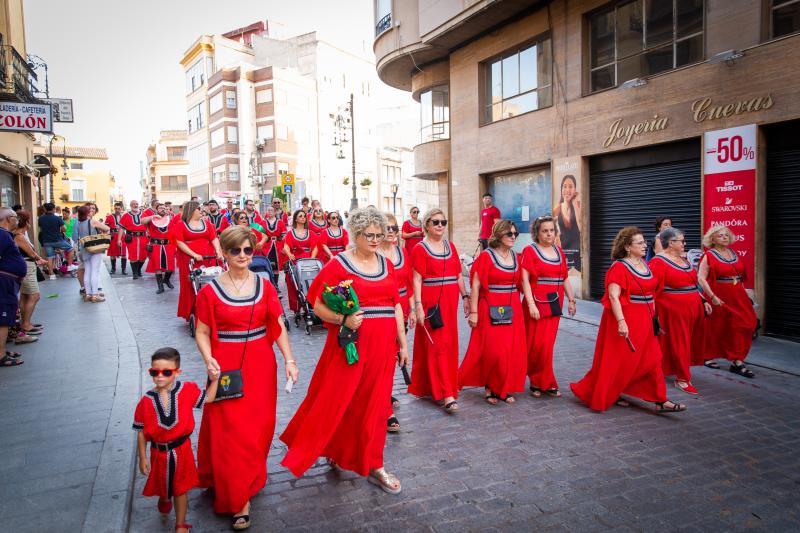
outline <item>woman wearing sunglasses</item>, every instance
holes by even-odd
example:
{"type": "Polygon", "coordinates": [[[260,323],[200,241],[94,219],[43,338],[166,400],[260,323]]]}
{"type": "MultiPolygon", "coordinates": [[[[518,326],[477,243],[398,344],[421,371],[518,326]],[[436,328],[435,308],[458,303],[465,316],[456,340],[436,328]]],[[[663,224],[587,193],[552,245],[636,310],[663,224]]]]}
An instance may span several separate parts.
{"type": "MultiPolygon", "coordinates": [[[[308,229],[306,212],[301,208],[294,212],[292,219],[292,229],[288,231],[284,240],[283,252],[286,258],[291,261],[301,258],[315,258],[318,253],[318,244],[315,235],[308,229]]],[[[299,304],[297,296],[297,291],[289,275],[285,276],[287,287],[287,293],[290,309],[296,313],[299,311],[299,304]]]]}
{"type": "Polygon", "coordinates": [[[278,275],[283,265],[283,246],[286,233],[286,227],[284,221],[278,217],[275,209],[271,204],[266,211],[264,221],[264,231],[268,239],[262,251],[270,262],[273,270],[273,277],[276,287],[277,285],[278,275]]]}
{"type": "Polygon", "coordinates": [[[263,251],[269,240],[266,234],[253,227],[248,216],[244,211],[236,215],[235,224],[237,226],[245,227],[250,229],[256,239],[256,243],[254,247],[254,255],[264,255],[263,251]]]}
{"type": "Polygon", "coordinates": [[[323,251],[323,262],[326,263],[331,259],[340,253],[344,252],[349,242],[349,237],[347,232],[341,225],[341,218],[338,211],[333,211],[327,214],[327,220],[328,226],[326,230],[320,234],[319,246],[321,246],[323,251]]]}
{"type": "Polygon", "coordinates": [[[204,287],[198,294],[196,344],[210,375],[222,371],[217,401],[205,406],[198,444],[198,470],[201,487],[214,487],[214,512],[233,514],[232,525],[235,530],[246,529],[250,524],[250,499],[264,487],[267,478],[266,463],[275,428],[277,387],[277,366],[272,344],[276,342],[284,358],[284,375],[287,380],[297,381],[298,370],[281,316],[282,308],[275,289],[267,280],[249,271],[256,242],[254,234],[246,227],[234,226],[220,234],[220,243],[229,270],[204,287]],[[219,401],[225,390],[225,372],[241,369],[243,396],[219,401]]]}
{"type": "Polygon", "coordinates": [[[421,223],[419,219],[419,207],[412,207],[410,211],[410,218],[403,223],[401,235],[405,244],[404,246],[409,257],[411,257],[412,249],[423,239],[424,235],[421,223]]]}
{"type": "Polygon", "coordinates": [[[316,207],[312,207],[311,214],[311,218],[309,222],[309,228],[314,234],[317,239],[321,238],[328,226],[326,219],[325,213],[317,201],[316,207]]]}
{"type": "Polygon", "coordinates": [[[338,255],[323,268],[310,287],[307,297],[314,307],[314,313],[328,326],[328,337],[311,381],[304,401],[280,438],[289,447],[282,464],[298,477],[314,464],[319,456],[326,455],[333,470],[349,470],[368,477],[368,481],[390,494],[398,494],[401,490],[400,480],[385,470],[383,459],[386,436],[385,425],[390,409],[388,399],[391,393],[395,364],[406,365],[408,356],[402,313],[393,266],[377,249],[386,232],[386,219],[376,208],[355,209],[350,215],[348,226],[354,247],[338,255]],[[344,281],[349,281],[359,300],[360,310],[347,316],[334,312],[326,306],[320,295],[326,286],[334,287],[344,281]],[[357,331],[358,360],[351,365],[337,339],[341,325],[357,331]]]}
{"type": "Polygon", "coordinates": [[[459,294],[462,298],[465,317],[469,315],[470,302],[462,275],[461,263],[455,246],[445,238],[447,220],[442,209],[434,208],[427,212],[423,219],[423,226],[426,236],[412,251],[412,259],[415,313],[417,320],[414,345],[414,361],[409,392],[419,397],[431,396],[434,401],[441,401],[446,413],[454,413],[458,408],[458,336],[457,317],[459,294]]]}
{"type": "Polygon", "coordinates": [[[557,397],[561,395],[553,369],[553,349],[556,341],[565,292],[569,301],[568,311],[571,316],[576,313],[576,303],[572,288],[568,281],[568,264],[566,256],[561,247],[557,245],[558,231],[554,217],[548,215],[536,218],[529,228],[534,241],[523,250],[523,289],[527,306],[525,318],[527,337],[526,345],[528,373],[531,395],[538,398],[545,394],[552,397],[557,397]]]}
{"type": "Polygon", "coordinates": [[[484,400],[491,405],[497,405],[499,400],[511,404],[515,401],[511,393],[524,391],[526,375],[525,329],[520,296],[522,284],[522,262],[513,248],[519,233],[514,223],[508,220],[499,220],[494,224],[488,243],[488,248],[479,254],[470,271],[472,295],[468,323],[472,330],[469,345],[459,372],[459,387],[470,386],[484,386],[484,400]]]}

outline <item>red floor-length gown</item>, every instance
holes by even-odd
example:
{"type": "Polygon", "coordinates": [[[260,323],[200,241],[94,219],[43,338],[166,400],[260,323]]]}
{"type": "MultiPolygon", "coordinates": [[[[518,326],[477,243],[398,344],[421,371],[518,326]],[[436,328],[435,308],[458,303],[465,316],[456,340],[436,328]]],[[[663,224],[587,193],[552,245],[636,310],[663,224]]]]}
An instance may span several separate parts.
{"type": "Polygon", "coordinates": [[[552,259],[546,256],[538,245],[534,242],[523,250],[523,267],[528,271],[532,293],[540,316],[538,320],[531,319],[529,312],[525,314],[527,363],[530,386],[545,391],[559,389],[553,367],[553,354],[561,315],[552,315],[550,300],[557,300],[559,309],[563,309],[564,291],[564,284],[568,277],[567,261],[562,249],[558,246],[552,246],[558,256],[552,259]]]}
{"type": "Polygon", "coordinates": [[[408,320],[409,315],[412,310],[409,304],[411,295],[413,294],[413,278],[412,273],[413,271],[409,254],[406,253],[405,249],[395,244],[395,250],[398,258],[397,262],[393,262],[396,282],[400,299],[400,303],[403,311],[404,320],[408,320]]]}
{"type": "MultiPolygon", "coordinates": [[[[170,227],[174,241],[182,241],[194,252],[204,257],[214,257],[216,253],[212,242],[217,236],[216,230],[213,225],[201,220],[202,229],[191,229],[185,221],[180,220],[170,227]]],[[[189,275],[189,263],[190,257],[178,248],[176,253],[180,282],[180,289],[177,316],[188,320],[195,305],[195,293],[189,275]]],[[[195,267],[202,266],[210,266],[216,264],[216,259],[206,259],[195,263],[195,267]]]]}
{"type": "MultiPolygon", "coordinates": [[[[146,441],[166,444],[185,436],[191,435],[195,426],[194,415],[192,410],[202,408],[205,400],[205,394],[195,383],[175,381],[169,393],[168,405],[164,405],[157,391],[151,389],[141,398],[134,412],[133,430],[143,432],[146,441]]],[[[180,445],[172,451],[160,451],[151,447],[150,454],[150,471],[142,495],[147,496],[158,496],[162,499],[170,499],[174,496],[180,496],[198,485],[198,474],[190,439],[188,438],[180,445]]]]}
{"type": "Polygon", "coordinates": [[[646,274],[638,274],[626,260],[619,260],[614,262],[606,273],[605,280],[606,292],[602,300],[604,308],[598,333],[592,367],[581,381],[571,384],[572,392],[593,410],[605,411],[623,394],[651,402],[666,402],[666,388],[661,365],[662,356],[658,340],[654,334],[652,318],[655,312],[653,303],[658,281],[646,265],[646,274]],[[621,290],[619,299],[635,352],[631,352],[625,338],[619,335],[617,321],[613,315],[607,289],[612,282],[618,284],[621,290]]]}
{"type": "Polygon", "coordinates": [[[458,277],[461,273],[461,265],[456,248],[450,241],[444,241],[445,250],[443,254],[434,253],[424,241],[412,249],[412,268],[422,276],[421,302],[427,317],[433,305],[439,306],[444,326],[438,329],[431,329],[429,319],[416,326],[413,354],[412,383],[408,388],[409,393],[421,397],[430,396],[436,401],[450,396],[456,398],[458,394],[458,312],[459,294],[458,277]]]}
{"type": "MultiPolygon", "coordinates": [[[[409,258],[410,256],[411,258],[413,250],[417,244],[423,240],[423,237],[413,237],[404,240],[404,246],[409,258]]],[[[402,226],[402,233],[410,233],[420,231],[422,231],[422,227],[420,222],[420,225],[414,225],[410,220],[406,220],[402,226]]]]}
{"type": "Polygon", "coordinates": [[[510,393],[524,391],[526,372],[525,339],[525,329],[520,296],[522,269],[517,253],[512,250],[513,265],[507,266],[502,264],[496,250],[489,248],[481,253],[471,267],[470,278],[478,277],[480,284],[478,307],[478,324],[472,331],[466,354],[459,371],[459,387],[470,386],[488,386],[491,392],[503,399],[510,393]],[[512,311],[512,323],[508,325],[491,325],[489,306],[499,306],[510,307],[512,311]]]}
{"type": "MultiPolygon", "coordinates": [[[[345,251],[348,243],[349,243],[349,236],[345,228],[329,226],[325,231],[320,234],[319,241],[319,245],[325,244],[330,250],[333,257],[341,253],[345,251]]],[[[321,253],[324,255],[323,262],[327,263],[332,257],[327,257],[327,254],[321,253]]]]}
{"type": "MultiPolygon", "coordinates": [[[[308,230],[305,236],[299,235],[295,229],[291,229],[286,235],[284,242],[296,259],[306,258],[310,258],[313,250],[317,245],[317,240],[313,232],[308,230]]],[[[290,309],[295,312],[298,312],[299,306],[297,294],[297,290],[290,276],[286,275],[287,295],[290,309]]]]}
{"type": "Polygon", "coordinates": [[[309,218],[308,226],[311,231],[318,240],[320,239],[322,235],[328,227],[327,221],[323,221],[321,224],[316,222],[314,218],[309,218]]]}
{"type": "Polygon", "coordinates": [[[200,291],[197,301],[197,319],[211,329],[211,352],[223,372],[241,367],[244,396],[240,398],[214,402],[206,406],[201,425],[198,446],[198,460],[200,487],[214,487],[214,510],[218,513],[235,513],[240,511],[248,500],[263,488],[267,479],[266,463],[275,428],[277,387],[277,366],[272,344],[281,334],[280,320],[281,305],[274,287],[264,278],[256,277],[256,290],[250,297],[241,298],[228,294],[219,282],[214,280],[200,291]]]}
{"type": "Polygon", "coordinates": [[[276,275],[280,271],[285,260],[283,253],[283,246],[286,233],[286,227],[281,219],[276,218],[271,222],[267,219],[264,220],[264,225],[265,233],[269,239],[264,248],[263,253],[273,264],[273,269],[276,275]]]}
{"type": "Polygon", "coordinates": [[[126,251],[124,243],[121,246],[118,241],[120,228],[119,221],[122,215],[110,214],[105,218],[105,223],[110,229],[111,241],[106,255],[111,258],[122,257],[126,257],[126,251]]]}
{"type": "Polygon", "coordinates": [[[149,238],[149,244],[152,248],[145,271],[149,273],[153,273],[157,271],[166,272],[173,272],[175,269],[175,259],[176,251],[174,242],[171,238],[170,225],[170,218],[164,216],[163,220],[157,223],[153,218],[147,225],[147,229],[149,238]]]}
{"type": "Polygon", "coordinates": [[[699,291],[697,273],[690,264],[680,265],[664,255],[658,255],[649,261],[649,266],[659,284],[659,291],[656,295],[656,308],[660,323],[666,334],[658,336],[662,354],[662,369],[665,376],[674,375],[680,381],[691,382],[691,365],[703,365],[705,320],[703,301],[699,291]]]}
{"type": "Polygon", "coordinates": [[[331,458],[341,467],[365,476],[372,470],[383,467],[383,454],[386,435],[386,421],[391,409],[388,399],[391,395],[394,368],[397,363],[397,356],[395,307],[399,300],[392,264],[379,254],[380,269],[376,274],[365,274],[358,270],[346,254],[340,254],[325,266],[312,284],[309,293],[309,302],[315,304],[325,285],[334,286],[345,280],[352,280],[352,286],[358,297],[361,309],[365,312],[356,343],[359,359],[352,365],[348,364],[343,348],[339,346],[337,338],[340,327],[326,323],[328,335],[308,389],[306,397],[280,438],[289,448],[282,462],[294,475],[300,476],[321,456],[331,458]]]}
{"type": "Polygon", "coordinates": [[[123,228],[126,234],[123,239],[129,261],[134,262],[144,262],[147,258],[148,253],[146,247],[148,239],[146,226],[140,220],[144,216],[142,212],[135,214],[129,211],[121,215],[119,222],[119,226],[123,228]]]}
{"type": "Polygon", "coordinates": [[[734,260],[725,259],[717,250],[711,249],[705,253],[708,269],[707,279],[713,294],[723,301],[724,305],[712,305],[713,311],[706,324],[705,349],[705,359],[723,358],[730,361],[746,359],[752,343],[752,337],[757,324],[757,317],[753,308],[753,304],[746,292],[743,282],[748,278],[743,262],[739,260],[738,254],[734,254],[734,260]]]}

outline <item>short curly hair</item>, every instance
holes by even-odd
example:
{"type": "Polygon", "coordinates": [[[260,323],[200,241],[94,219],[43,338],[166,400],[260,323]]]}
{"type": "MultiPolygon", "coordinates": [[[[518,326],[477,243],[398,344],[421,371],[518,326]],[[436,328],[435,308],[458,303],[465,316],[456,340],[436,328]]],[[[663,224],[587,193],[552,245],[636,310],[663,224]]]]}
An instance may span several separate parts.
{"type": "Polygon", "coordinates": [[[555,234],[557,237],[559,233],[558,225],[554,217],[548,214],[548,215],[539,216],[531,222],[529,231],[534,242],[539,243],[538,237],[541,227],[544,223],[551,222],[554,224],[555,234]]]}
{"type": "Polygon", "coordinates": [[[517,231],[517,227],[512,221],[505,219],[495,222],[492,229],[492,233],[488,241],[488,246],[494,249],[500,247],[503,236],[508,232],[512,231],[517,231]]]}
{"type": "Polygon", "coordinates": [[[643,235],[642,231],[637,227],[633,226],[629,226],[621,229],[615,237],[613,241],[611,253],[611,259],[618,260],[626,258],[628,253],[625,247],[631,245],[635,236],[638,235],[643,235]]]}
{"type": "Polygon", "coordinates": [[[364,233],[369,226],[374,224],[381,228],[381,231],[385,233],[387,225],[387,220],[383,213],[374,207],[367,207],[353,210],[349,214],[347,225],[348,231],[353,239],[364,233]]]}

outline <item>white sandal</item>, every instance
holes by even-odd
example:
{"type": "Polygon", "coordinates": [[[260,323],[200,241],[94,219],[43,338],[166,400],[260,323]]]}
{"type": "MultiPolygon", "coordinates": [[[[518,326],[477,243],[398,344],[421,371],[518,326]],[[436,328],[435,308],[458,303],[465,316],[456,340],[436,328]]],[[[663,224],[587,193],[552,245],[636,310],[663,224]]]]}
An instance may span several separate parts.
{"type": "Polygon", "coordinates": [[[395,476],[387,472],[384,468],[372,470],[367,478],[369,483],[379,486],[384,491],[390,494],[396,495],[400,493],[402,489],[399,479],[395,476]],[[393,486],[396,484],[396,488],[393,486]]]}

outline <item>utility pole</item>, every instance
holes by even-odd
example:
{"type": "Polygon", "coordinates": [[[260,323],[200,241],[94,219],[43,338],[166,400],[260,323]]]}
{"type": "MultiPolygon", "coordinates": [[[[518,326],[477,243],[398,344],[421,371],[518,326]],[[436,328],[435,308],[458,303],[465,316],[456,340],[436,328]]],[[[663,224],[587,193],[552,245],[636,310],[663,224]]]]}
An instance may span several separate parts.
{"type": "Polygon", "coordinates": [[[351,123],[351,145],[352,167],[351,171],[352,173],[352,195],[350,209],[351,211],[358,208],[358,204],[356,182],[356,160],[355,155],[356,151],[355,144],[354,126],[355,122],[354,117],[354,98],[353,93],[351,93],[349,106],[351,123]]]}

